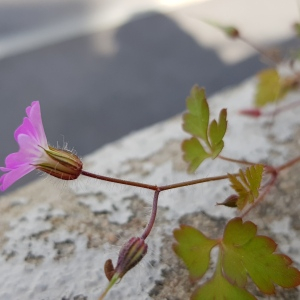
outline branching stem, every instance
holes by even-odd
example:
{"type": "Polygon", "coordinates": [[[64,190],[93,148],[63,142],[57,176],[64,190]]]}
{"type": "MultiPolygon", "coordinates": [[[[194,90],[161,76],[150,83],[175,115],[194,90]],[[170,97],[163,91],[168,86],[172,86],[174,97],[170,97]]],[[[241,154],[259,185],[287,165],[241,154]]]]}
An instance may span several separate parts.
{"type": "MultiPolygon", "coordinates": [[[[154,195],[152,205],[152,210],[150,218],[148,223],[141,236],[144,241],[149,235],[154,225],[157,213],[158,204],[158,200],[160,192],[173,189],[207,182],[221,180],[226,179],[230,176],[226,175],[203,178],[189,181],[181,182],[173,184],[161,186],[146,184],[138,182],[119,179],[96,174],[82,170],[81,173],[82,175],[101,180],[105,181],[148,189],[154,191],[154,195]]],[[[264,187],[262,192],[254,203],[247,210],[242,213],[241,217],[243,218],[257,205],[263,200],[270,190],[274,185],[278,176],[279,172],[285,169],[290,167],[300,161],[300,156],[299,156],[276,168],[276,167],[265,165],[266,172],[272,175],[270,182],[264,187]]],[[[120,279],[115,276],[110,281],[104,292],[102,294],[99,299],[100,300],[104,299],[104,298],[113,285],[120,279]]],[[[256,164],[251,162],[240,160],[219,156],[221,159],[232,162],[239,163],[247,165],[254,165],[256,164]]],[[[239,174],[231,174],[235,176],[239,176],[239,174]]]]}
{"type": "MultiPolygon", "coordinates": [[[[163,191],[178,188],[187,186],[194,185],[206,182],[215,181],[226,179],[228,178],[228,175],[216,176],[212,177],[202,178],[194,180],[181,182],[173,184],[161,186],[146,184],[138,182],[125,180],[120,179],[96,174],[82,170],[81,174],[85,176],[101,180],[125,185],[133,186],[146,189],[157,191],[163,191]]],[[[237,174],[232,174],[235,175],[239,175],[237,174]]]]}
{"type": "MultiPolygon", "coordinates": [[[[143,188],[155,191],[153,200],[152,205],[152,210],[150,218],[148,223],[144,231],[141,236],[142,239],[146,239],[150,233],[153,227],[156,218],[159,192],[169,190],[182,187],[198,184],[206,182],[222,180],[228,178],[228,175],[210,177],[204,178],[188,181],[167,185],[161,186],[146,184],[138,182],[119,179],[96,174],[82,170],[81,173],[82,175],[101,180],[110,182],[143,188]]],[[[239,174],[233,174],[237,176],[239,174]]]]}
{"type": "MultiPolygon", "coordinates": [[[[177,188],[199,184],[207,182],[222,180],[228,178],[228,175],[224,175],[204,178],[181,182],[173,184],[160,186],[125,180],[120,179],[96,174],[86,171],[82,170],[81,173],[82,175],[101,180],[125,185],[133,186],[151,190],[155,191],[153,200],[151,216],[147,226],[144,231],[141,237],[144,239],[149,235],[153,227],[155,221],[157,210],[158,198],[160,192],[177,188]]],[[[272,175],[272,180],[268,183],[263,192],[252,206],[242,214],[242,218],[243,217],[248,214],[250,210],[260,202],[261,202],[266,195],[274,184],[278,176],[279,172],[292,166],[300,161],[300,156],[297,157],[278,167],[269,166],[265,164],[266,172],[272,175]]],[[[230,162],[238,163],[248,165],[255,165],[255,163],[243,160],[239,160],[226,157],[220,155],[219,158],[230,162]]],[[[231,174],[235,176],[239,176],[239,174],[231,174]]]]}

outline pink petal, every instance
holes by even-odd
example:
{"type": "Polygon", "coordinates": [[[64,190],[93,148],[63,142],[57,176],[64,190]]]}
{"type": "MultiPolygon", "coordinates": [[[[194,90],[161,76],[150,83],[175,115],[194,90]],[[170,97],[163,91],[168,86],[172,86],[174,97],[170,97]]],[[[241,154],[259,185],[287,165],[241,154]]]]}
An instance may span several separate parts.
{"type": "Polygon", "coordinates": [[[3,191],[5,190],[15,182],[30,172],[35,169],[35,167],[31,165],[25,165],[23,166],[12,170],[5,174],[0,177],[0,190],[3,191]]]}
{"type": "Polygon", "coordinates": [[[28,117],[32,123],[35,128],[39,138],[40,143],[41,141],[41,146],[45,147],[47,145],[47,141],[42,121],[40,107],[39,101],[33,101],[31,105],[32,106],[27,107],[26,110],[28,117]]]}
{"type": "MultiPolygon", "coordinates": [[[[10,154],[6,157],[5,162],[6,168],[10,170],[10,169],[14,169],[18,167],[19,166],[24,164],[24,157],[21,152],[17,152],[15,153],[10,154]]],[[[2,168],[1,170],[3,171],[2,168]]]]}
{"type": "Polygon", "coordinates": [[[14,137],[17,142],[18,142],[18,136],[21,134],[25,134],[35,139],[35,143],[39,143],[39,137],[37,132],[31,121],[30,122],[29,118],[25,117],[23,120],[23,123],[15,130],[14,137]]]}
{"type": "Polygon", "coordinates": [[[35,164],[43,154],[44,149],[38,146],[37,146],[35,142],[32,138],[27,135],[23,134],[19,134],[17,142],[18,141],[20,148],[18,152],[14,153],[11,154],[6,157],[5,162],[6,168],[13,169],[14,169],[25,164],[35,164]]]}
{"type": "MultiPolygon", "coordinates": [[[[35,140],[29,136],[25,134],[20,134],[18,137],[18,143],[20,147],[20,148],[19,152],[23,155],[27,157],[36,158],[40,158],[44,152],[43,148],[38,144],[37,144],[35,140]]],[[[48,144],[46,148],[47,150],[48,146],[48,144]]]]}
{"type": "Polygon", "coordinates": [[[23,123],[17,128],[14,135],[15,139],[18,143],[20,148],[18,152],[8,155],[5,161],[6,167],[0,167],[0,171],[8,172],[0,177],[0,190],[4,191],[6,189],[16,181],[28,173],[35,169],[35,164],[39,162],[44,153],[43,148],[48,148],[47,141],[42,122],[40,109],[40,105],[38,101],[34,101],[30,106],[26,108],[27,117],[23,118],[23,123]]]}

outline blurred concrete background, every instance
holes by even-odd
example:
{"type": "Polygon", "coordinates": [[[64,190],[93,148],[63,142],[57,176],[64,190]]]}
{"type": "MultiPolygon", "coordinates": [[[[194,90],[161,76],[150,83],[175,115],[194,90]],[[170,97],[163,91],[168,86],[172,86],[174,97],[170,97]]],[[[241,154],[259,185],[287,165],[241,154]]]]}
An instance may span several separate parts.
{"type": "MultiPolygon", "coordinates": [[[[67,143],[82,156],[130,132],[163,120],[185,110],[185,99],[194,83],[205,87],[209,95],[231,85],[235,85],[265,67],[254,50],[241,42],[229,40],[216,30],[201,22],[198,18],[207,18],[228,24],[234,24],[253,42],[263,47],[278,47],[291,50],[297,42],[293,37],[292,23],[299,20],[299,10],[295,0],[188,0],[43,0],[0,0],[0,165],[4,166],[4,159],[9,153],[17,151],[18,147],[13,138],[14,129],[20,125],[25,114],[25,109],[34,99],[41,102],[43,121],[49,143],[53,145],[67,143]]],[[[32,175],[26,177],[10,190],[36,177],[32,175]]]]}

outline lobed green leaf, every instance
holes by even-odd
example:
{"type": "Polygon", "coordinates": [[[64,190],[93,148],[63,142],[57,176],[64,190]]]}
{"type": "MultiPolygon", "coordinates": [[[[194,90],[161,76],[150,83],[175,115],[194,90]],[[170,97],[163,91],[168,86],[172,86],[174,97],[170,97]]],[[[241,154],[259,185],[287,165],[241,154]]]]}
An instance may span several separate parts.
{"type": "Polygon", "coordinates": [[[215,119],[210,123],[208,135],[209,135],[210,144],[211,152],[212,150],[212,155],[211,155],[213,159],[217,157],[218,155],[222,150],[224,146],[223,138],[226,132],[227,126],[227,111],[226,109],[222,109],[219,115],[219,120],[218,124],[215,119]]]}
{"type": "Polygon", "coordinates": [[[223,276],[220,271],[216,270],[216,271],[212,279],[207,282],[201,286],[195,291],[191,297],[191,300],[223,300],[227,299],[234,300],[234,299],[239,300],[253,300],[257,299],[243,288],[234,285],[229,282],[223,276]]]}
{"type": "Polygon", "coordinates": [[[222,263],[224,276],[229,279],[232,283],[240,287],[244,287],[247,281],[247,273],[260,290],[260,291],[266,294],[275,294],[275,289],[274,284],[287,288],[291,288],[300,284],[300,272],[295,268],[290,266],[292,262],[290,258],[282,254],[274,253],[277,247],[276,243],[271,239],[265,236],[256,235],[257,230],[256,225],[249,221],[243,223],[242,218],[236,218],[229,221],[225,229],[224,236],[222,243],[222,263]]]}
{"type": "Polygon", "coordinates": [[[228,174],[231,183],[231,187],[238,193],[239,197],[236,203],[239,210],[244,208],[247,203],[253,203],[257,199],[259,195],[259,191],[261,184],[263,172],[264,168],[263,165],[254,165],[247,168],[244,173],[241,169],[239,172],[239,175],[235,175],[228,174]]]}
{"type": "Polygon", "coordinates": [[[183,119],[184,123],[183,124],[183,129],[192,135],[200,138],[207,142],[207,131],[209,120],[209,108],[208,104],[206,100],[205,91],[203,88],[199,88],[196,84],[192,89],[190,95],[186,101],[186,105],[189,113],[184,114],[183,119]]]}
{"type": "Polygon", "coordinates": [[[187,99],[186,103],[188,112],[183,115],[183,129],[194,137],[188,140],[185,140],[182,144],[182,148],[184,153],[183,158],[189,163],[188,172],[194,172],[205,159],[210,157],[214,159],[217,157],[222,150],[224,146],[223,138],[226,132],[227,126],[227,109],[222,109],[220,113],[218,122],[214,119],[209,125],[210,110],[206,98],[204,89],[195,85],[192,89],[190,95],[187,99]]]}
{"type": "Polygon", "coordinates": [[[196,171],[196,170],[203,161],[204,160],[210,156],[204,149],[203,147],[197,138],[193,137],[191,138],[183,141],[182,145],[183,155],[183,159],[187,162],[189,163],[188,170],[189,173],[192,173],[196,171]]]}
{"type": "Polygon", "coordinates": [[[181,225],[179,229],[174,230],[173,234],[177,242],[173,245],[173,249],[177,256],[181,258],[185,264],[189,272],[190,276],[192,280],[200,279],[206,272],[209,266],[210,257],[210,253],[212,248],[217,245],[218,241],[208,238],[198,230],[190,226],[185,225],[181,225]]]}
{"type": "Polygon", "coordinates": [[[284,83],[281,79],[276,69],[269,69],[261,71],[258,75],[258,78],[259,82],[258,82],[256,94],[255,99],[255,104],[257,107],[261,107],[266,105],[266,104],[275,102],[281,99],[285,96],[289,89],[282,83],[284,83]]]}

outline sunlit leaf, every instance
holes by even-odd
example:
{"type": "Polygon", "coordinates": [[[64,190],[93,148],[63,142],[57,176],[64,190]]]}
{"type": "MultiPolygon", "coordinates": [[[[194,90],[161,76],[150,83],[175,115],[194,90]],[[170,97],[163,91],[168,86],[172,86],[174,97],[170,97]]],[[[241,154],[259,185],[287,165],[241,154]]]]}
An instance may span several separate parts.
{"type": "Polygon", "coordinates": [[[191,139],[185,140],[183,141],[182,145],[182,149],[184,154],[183,157],[185,161],[189,163],[188,170],[188,172],[193,173],[199,166],[202,162],[202,161],[211,156],[204,150],[204,148],[203,147],[197,138],[193,137],[191,139]]]}
{"type": "Polygon", "coordinates": [[[239,175],[234,175],[228,174],[231,183],[231,187],[238,193],[239,197],[236,204],[237,204],[238,209],[243,209],[247,203],[253,203],[259,195],[259,189],[261,185],[262,177],[264,168],[263,165],[254,165],[247,168],[244,173],[241,169],[239,172],[239,175]]]}
{"type": "Polygon", "coordinates": [[[185,225],[181,225],[179,229],[174,230],[174,236],[177,242],[173,247],[174,252],[183,260],[189,272],[191,280],[200,279],[206,272],[209,266],[210,256],[211,249],[219,242],[208,238],[206,236],[196,229],[192,227],[185,225]]]}
{"type": "Polygon", "coordinates": [[[220,265],[220,261],[219,261],[214,275],[209,281],[205,283],[196,290],[192,295],[191,300],[227,300],[225,299],[232,300],[252,300],[257,299],[243,288],[234,285],[229,282],[224,278],[222,274],[220,265]]]}
{"type": "Polygon", "coordinates": [[[203,88],[199,88],[196,84],[192,89],[189,97],[187,98],[186,102],[188,113],[184,113],[183,120],[184,121],[183,126],[184,130],[191,134],[204,140],[207,141],[207,131],[209,120],[209,108],[206,100],[205,91],[203,88]]]}
{"type": "Polygon", "coordinates": [[[258,78],[259,82],[258,82],[256,94],[255,99],[255,104],[257,107],[261,107],[269,103],[272,103],[276,101],[280,100],[285,96],[289,89],[284,82],[280,77],[276,69],[268,69],[262,71],[258,74],[258,78]]]}
{"type": "Polygon", "coordinates": [[[291,288],[300,285],[300,271],[290,265],[292,262],[290,258],[282,254],[274,253],[277,247],[276,243],[271,239],[265,236],[256,235],[257,229],[256,225],[249,221],[243,223],[242,218],[233,218],[226,226],[222,243],[223,259],[222,263],[224,275],[227,278],[234,284],[240,287],[244,287],[247,281],[247,275],[249,275],[260,291],[266,294],[275,294],[275,289],[274,284],[278,285],[285,288],[291,288]]]}

